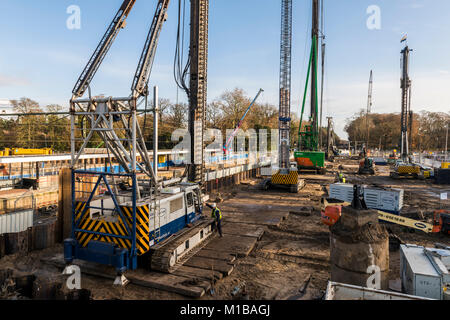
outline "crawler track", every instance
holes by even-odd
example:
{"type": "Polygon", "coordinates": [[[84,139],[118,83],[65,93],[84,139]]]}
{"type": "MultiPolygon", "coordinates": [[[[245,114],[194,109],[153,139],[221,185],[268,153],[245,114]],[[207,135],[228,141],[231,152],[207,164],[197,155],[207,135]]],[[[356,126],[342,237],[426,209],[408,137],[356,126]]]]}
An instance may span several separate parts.
{"type": "Polygon", "coordinates": [[[202,219],[193,226],[193,227],[182,230],[180,233],[173,236],[159,244],[155,245],[151,250],[150,265],[152,270],[157,270],[162,272],[171,273],[175,271],[179,267],[190,257],[207,244],[213,234],[212,227],[213,219],[202,219]]]}

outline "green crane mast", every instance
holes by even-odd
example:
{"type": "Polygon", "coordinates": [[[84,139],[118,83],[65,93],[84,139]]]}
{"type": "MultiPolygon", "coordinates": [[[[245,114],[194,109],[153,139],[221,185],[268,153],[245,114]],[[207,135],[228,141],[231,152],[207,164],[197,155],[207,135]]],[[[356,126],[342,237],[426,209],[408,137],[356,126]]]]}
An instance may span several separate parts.
{"type": "Polygon", "coordinates": [[[312,7],[312,40],[308,68],[300,121],[298,137],[298,150],[294,154],[295,159],[299,170],[313,170],[321,173],[325,173],[325,152],[319,150],[319,142],[318,99],[318,51],[319,29],[319,10],[321,5],[320,0],[313,0],[312,7]],[[310,113],[309,124],[302,126],[303,118],[308,87],[310,81],[310,113]]]}

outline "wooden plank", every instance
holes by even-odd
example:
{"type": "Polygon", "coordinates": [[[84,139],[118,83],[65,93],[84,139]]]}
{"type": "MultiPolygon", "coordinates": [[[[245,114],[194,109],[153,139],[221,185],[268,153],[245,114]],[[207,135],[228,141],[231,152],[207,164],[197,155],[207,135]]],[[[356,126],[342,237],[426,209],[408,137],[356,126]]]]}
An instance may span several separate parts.
{"type": "Polygon", "coordinates": [[[201,269],[202,268],[189,267],[184,265],[180,267],[174,272],[172,274],[180,276],[189,277],[193,277],[202,278],[209,281],[214,280],[214,281],[219,280],[223,278],[223,274],[217,271],[201,269]]]}
{"type": "Polygon", "coordinates": [[[184,263],[185,266],[187,266],[204,269],[207,270],[212,270],[221,272],[224,276],[226,276],[230,275],[234,268],[234,266],[233,265],[221,260],[218,260],[194,256],[184,263]]]}
{"type": "MultiPolygon", "coordinates": [[[[129,281],[133,284],[145,287],[162,290],[175,293],[189,297],[198,298],[202,297],[211,286],[209,282],[203,279],[194,279],[187,277],[148,271],[139,269],[137,270],[128,270],[125,275],[129,281]]],[[[116,273],[113,267],[112,267],[90,262],[77,260],[76,263],[80,268],[81,272],[85,274],[113,280],[116,276],[116,273]]],[[[42,262],[50,264],[62,269],[66,266],[65,265],[62,254],[59,254],[50,259],[41,259],[42,262]]]]}
{"type": "Polygon", "coordinates": [[[224,209],[221,209],[224,217],[224,221],[229,222],[235,223],[239,223],[268,226],[272,225],[277,226],[289,215],[289,211],[285,212],[275,211],[262,211],[258,213],[260,214],[241,211],[232,211],[224,209]]]}
{"type": "Polygon", "coordinates": [[[272,255],[278,255],[295,257],[326,262],[329,261],[329,254],[328,247],[320,244],[313,245],[310,241],[306,240],[302,240],[296,241],[285,239],[281,239],[265,244],[261,244],[258,251],[269,256],[272,255]]]}
{"type": "Polygon", "coordinates": [[[197,252],[194,256],[207,258],[221,260],[231,263],[235,261],[236,257],[233,253],[220,251],[212,250],[204,248],[197,252]]]}
{"type": "Polygon", "coordinates": [[[259,240],[260,240],[264,233],[264,228],[260,226],[256,225],[237,223],[227,223],[229,224],[224,224],[222,228],[223,234],[235,235],[240,236],[253,237],[259,240]]]}
{"type": "Polygon", "coordinates": [[[177,293],[186,296],[198,298],[202,297],[211,286],[211,285],[208,281],[201,279],[185,278],[187,277],[168,274],[144,271],[140,269],[126,272],[126,276],[130,281],[131,283],[142,286],[177,293]]]}
{"type": "Polygon", "coordinates": [[[70,237],[72,224],[72,207],[71,209],[72,201],[72,195],[71,190],[72,186],[71,181],[71,170],[68,168],[64,168],[60,171],[59,180],[59,188],[58,211],[58,222],[57,222],[59,234],[58,241],[62,241],[67,238],[70,237]]]}
{"type": "Polygon", "coordinates": [[[232,235],[225,235],[221,238],[217,238],[212,241],[207,245],[205,247],[206,249],[215,251],[220,252],[227,252],[235,254],[238,257],[246,257],[253,249],[258,239],[251,237],[244,237],[232,235]]]}
{"type": "Polygon", "coordinates": [[[232,201],[227,201],[221,204],[219,207],[223,212],[232,211],[245,212],[251,215],[255,214],[259,215],[264,212],[264,213],[268,212],[269,213],[273,212],[288,213],[292,208],[292,204],[284,204],[278,200],[268,204],[266,203],[261,203],[261,200],[253,199],[239,199],[233,198],[232,201]],[[276,205],[271,203],[277,203],[276,205]]]}
{"type": "Polygon", "coordinates": [[[58,181],[58,209],[57,213],[56,230],[56,242],[59,243],[63,242],[63,216],[64,208],[63,210],[64,205],[63,196],[63,170],[59,170],[58,181]]]}
{"type": "Polygon", "coordinates": [[[5,235],[0,235],[0,259],[5,256],[6,252],[5,254],[5,235]]]}

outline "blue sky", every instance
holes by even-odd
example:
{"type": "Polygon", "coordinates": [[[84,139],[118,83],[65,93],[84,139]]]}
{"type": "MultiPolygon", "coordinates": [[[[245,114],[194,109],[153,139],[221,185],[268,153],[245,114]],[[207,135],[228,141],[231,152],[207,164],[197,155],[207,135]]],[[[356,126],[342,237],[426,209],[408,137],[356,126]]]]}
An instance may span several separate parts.
{"type": "MultiPolygon", "coordinates": [[[[450,0],[325,0],[325,29],[327,47],[324,116],[334,116],[338,134],[344,137],[345,119],[366,106],[369,71],[374,70],[373,112],[400,112],[400,38],[407,32],[409,46],[414,49],[411,59],[411,76],[413,83],[412,107],[414,111],[426,110],[446,112],[450,110],[450,68],[448,32],[450,28],[450,0]],[[381,8],[381,30],[369,30],[365,24],[369,16],[366,11],[371,4],[381,8]]],[[[3,26],[0,30],[0,101],[27,96],[43,104],[57,103],[67,107],[74,84],[122,1],[118,0],[41,0],[2,0],[0,4],[3,26]],[[78,5],[81,10],[81,30],[70,30],[66,27],[67,9],[71,5],[78,5]]],[[[239,86],[253,97],[261,86],[265,91],[259,100],[277,105],[279,62],[280,0],[211,0],[210,11],[208,100],[212,101],[225,91],[239,86]]],[[[154,10],[156,1],[140,0],[129,16],[127,28],[121,32],[93,82],[93,93],[118,96],[129,95],[131,83],[154,10]]],[[[294,0],[292,90],[292,112],[298,112],[306,74],[306,63],[310,42],[310,0],[294,0]]],[[[177,0],[170,3],[169,16],[161,34],[158,50],[150,82],[160,87],[160,96],[176,101],[177,92],[173,77],[173,62],[177,21],[177,0]]],[[[185,100],[184,94],[179,91],[179,101],[185,100]]]]}

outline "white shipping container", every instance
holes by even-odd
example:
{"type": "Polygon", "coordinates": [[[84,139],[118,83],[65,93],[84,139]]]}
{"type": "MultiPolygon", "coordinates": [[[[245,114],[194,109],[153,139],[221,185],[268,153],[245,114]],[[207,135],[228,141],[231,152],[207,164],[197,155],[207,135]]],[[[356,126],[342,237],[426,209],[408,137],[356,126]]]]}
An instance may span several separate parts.
{"type": "Polygon", "coordinates": [[[33,226],[33,209],[28,210],[0,215],[0,234],[9,233],[13,233],[22,232],[33,226]]]}
{"type": "MultiPolygon", "coordinates": [[[[366,204],[369,209],[375,209],[395,213],[399,213],[403,206],[403,199],[404,191],[401,189],[383,189],[372,187],[362,186],[364,191],[364,197],[366,204]]],[[[352,203],[353,197],[353,184],[336,183],[330,185],[329,192],[329,197],[335,199],[352,203]]]]}
{"type": "Polygon", "coordinates": [[[353,185],[349,184],[339,183],[334,183],[336,184],[331,184],[329,188],[329,194],[330,198],[331,198],[343,201],[350,202],[351,203],[353,199],[353,185]]]}
{"type": "Polygon", "coordinates": [[[446,267],[438,257],[430,255],[425,252],[426,248],[420,246],[405,244],[407,245],[401,245],[400,256],[400,268],[403,290],[409,294],[440,300],[444,299],[444,288],[450,285],[450,275],[448,270],[446,267]]]}

